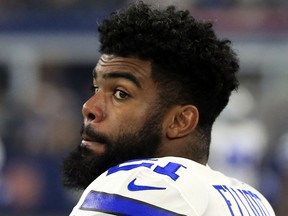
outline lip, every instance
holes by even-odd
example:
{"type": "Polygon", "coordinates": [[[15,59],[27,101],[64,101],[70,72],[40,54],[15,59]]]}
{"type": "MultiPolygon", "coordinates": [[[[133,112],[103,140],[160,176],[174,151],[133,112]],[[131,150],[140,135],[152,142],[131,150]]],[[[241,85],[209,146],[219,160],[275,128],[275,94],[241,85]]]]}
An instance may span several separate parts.
{"type": "Polygon", "coordinates": [[[83,141],[87,142],[91,142],[100,144],[104,144],[105,143],[99,142],[99,140],[92,138],[86,134],[82,134],[82,136],[81,136],[83,141]]]}
{"type": "Polygon", "coordinates": [[[104,145],[104,143],[102,143],[95,141],[90,140],[82,139],[81,144],[81,146],[86,146],[84,147],[95,145],[104,145]]]}
{"type": "Polygon", "coordinates": [[[84,134],[82,136],[81,146],[92,150],[94,152],[104,152],[105,148],[105,144],[98,141],[84,134]]]}

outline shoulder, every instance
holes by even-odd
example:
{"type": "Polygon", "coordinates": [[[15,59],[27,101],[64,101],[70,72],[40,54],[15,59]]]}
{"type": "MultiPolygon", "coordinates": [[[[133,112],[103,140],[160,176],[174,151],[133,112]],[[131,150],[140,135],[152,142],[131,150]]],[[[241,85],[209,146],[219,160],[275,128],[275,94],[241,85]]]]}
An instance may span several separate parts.
{"type": "Polygon", "coordinates": [[[78,209],[105,212],[113,212],[116,214],[140,215],[147,211],[147,215],[204,215],[217,215],[216,212],[220,212],[220,215],[230,215],[231,211],[236,211],[237,204],[233,204],[233,208],[227,204],[232,202],[233,195],[230,192],[246,189],[254,193],[253,189],[237,181],[232,180],[220,173],[212,170],[207,166],[202,165],[187,159],[174,157],[159,158],[129,161],[109,169],[93,182],[85,191],[79,202],[75,208],[78,209]],[[227,214],[221,214],[221,212],[227,212],[227,214]]]}
{"type": "Polygon", "coordinates": [[[109,169],[94,181],[90,185],[84,192],[79,202],[74,210],[78,209],[93,210],[107,212],[107,210],[102,210],[107,207],[109,212],[115,212],[127,215],[143,215],[143,211],[150,215],[201,215],[204,211],[208,202],[208,196],[203,189],[203,185],[200,180],[191,181],[186,174],[189,164],[185,159],[169,157],[161,158],[139,160],[129,161],[109,169]],[[194,199],[195,205],[190,203],[192,199],[191,194],[194,194],[194,199]],[[103,203],[104,199],[108,203],[103,203]],[[190,193],[190,199],[188,196],[190,193]]]}

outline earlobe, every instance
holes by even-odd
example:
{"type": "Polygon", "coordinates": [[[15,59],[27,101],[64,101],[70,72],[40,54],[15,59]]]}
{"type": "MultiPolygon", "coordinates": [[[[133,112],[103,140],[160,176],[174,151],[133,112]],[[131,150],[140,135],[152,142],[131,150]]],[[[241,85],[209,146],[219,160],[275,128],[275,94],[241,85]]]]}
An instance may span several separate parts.
{"type": "Polygon", "coordinates": [[[168,138],[177,138],[185,136],[191,133],[196,127],[198,123],[199,115],[198,109],[195,106],[191,105],[184,105],[175,110],[172,120],[169,125],[166,132],[168,138]]]}

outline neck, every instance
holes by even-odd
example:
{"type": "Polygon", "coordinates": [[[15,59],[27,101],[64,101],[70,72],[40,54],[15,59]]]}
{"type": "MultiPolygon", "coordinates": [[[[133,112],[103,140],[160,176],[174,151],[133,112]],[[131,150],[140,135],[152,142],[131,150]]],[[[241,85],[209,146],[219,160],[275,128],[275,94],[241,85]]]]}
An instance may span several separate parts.
{"type": "Polygon", "coordinates": [[[186,138],[180,138],[178,139],[166,140],[161,146],[156,155],[157,157],[161,157],[170,156],[186,158],[194,161],[201,164],[206,165],[208,160],[208,158],[206,152],[206,144],[204,143],[200,143],[199,141],[195,140],[194,141],[190,139],[186,138]]]}

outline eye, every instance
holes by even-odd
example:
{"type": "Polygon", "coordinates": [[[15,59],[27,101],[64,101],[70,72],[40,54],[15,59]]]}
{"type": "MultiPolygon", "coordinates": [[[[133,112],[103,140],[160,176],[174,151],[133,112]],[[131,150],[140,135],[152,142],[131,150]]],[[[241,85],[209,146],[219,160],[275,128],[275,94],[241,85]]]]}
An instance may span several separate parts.
{"type": "Polygon", "coordinates": [[[91,89],[95,94],[99,91],[99,87],[95,85],[93,85],[92,84],[91,89]]]}
{"type": "Polygon", "coordinates": [[[129,96],[130,95],[125,92],[121,90],[117,89],[116,89],[114,93],[115,98],[119,100],[123,100],[128,98],[129,96]]]}

